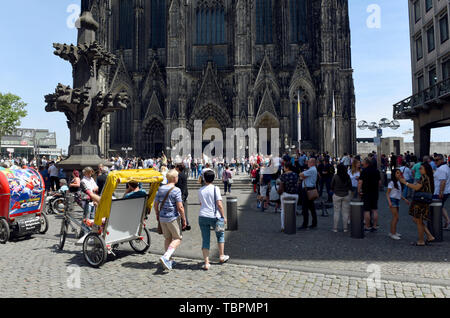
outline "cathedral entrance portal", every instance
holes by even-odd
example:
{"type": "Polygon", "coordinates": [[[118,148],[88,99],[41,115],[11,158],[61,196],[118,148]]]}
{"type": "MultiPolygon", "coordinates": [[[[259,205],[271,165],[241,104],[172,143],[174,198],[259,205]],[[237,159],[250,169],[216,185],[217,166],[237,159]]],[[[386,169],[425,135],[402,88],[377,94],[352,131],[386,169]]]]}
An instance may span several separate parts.
{"type": "MultiPolygon", "coordinates": [[[[258,118],[255,124],[255,127],[257,131],[258,135],[258,148],[259,148],[260,148],[261,136],[259,129],[267,129],[267,155],[271,155],[272,153],[272,137],[275,138],[275,136],[272,136],[272,131],[270,130],[274,128],[278,129],[280,128],[280,124],[277,118],[272,114],[268,112],[265,112],[258,118]]],[[[259,149],[259,152],[263,151],[261,150],[263,149],[259,149]]]]}
{"type": "Polygon", "coordinates": [[[158,119],[154,118],[144,127],[143,146],[143,152],[148,156],[153,157],[157,157],[161,156],[164,149],[164,134],[165,130],[163,125],[158,119]]]}

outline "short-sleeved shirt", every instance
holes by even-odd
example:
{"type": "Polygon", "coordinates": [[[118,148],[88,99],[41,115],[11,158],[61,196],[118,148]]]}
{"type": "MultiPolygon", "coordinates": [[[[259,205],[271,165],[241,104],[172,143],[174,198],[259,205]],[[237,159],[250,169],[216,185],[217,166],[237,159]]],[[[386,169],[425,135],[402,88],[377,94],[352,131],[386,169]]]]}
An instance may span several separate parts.
{"type": "Polygon", "coordinates": [[[374,194],[378,195],[379,187],[379,182],[381,178],[378,169],[377,169],[373,167],[371,167],[364,169],[361,173],[360,178],[363,182],[362,188],[362,192],[366,195],[374,194]]]}
{"type": "Polygon", "coordinates": [[[298,194],[298,188],[297,186],[299,177],[297,173],[293,172],[288,172],[290,173],[284,173],[280,178],[281,181],[284,185],[284,192],[290,194],[298,194]]]}
{"type": "Polygon", "coordinates": [[[397,187],[399,188],[395,188],[394,183],[395,182],[391,181],[390,182],[388,185],[388,189],[391,189],[390,196],[390,198],[392,198],[400,200],[402,197],[401,189],[402,189],[400,181],[397,181],[397,187]]]}
{"type": "Polygon", "coordinates": [[[423,163],[419,162],[415,164],[412,168],[412,172],[414,173],[414,177],[416,181],[420,180],[421,177],[420,168],[422,164],[423,163]]]}
{"type": "MultiPolygon", "coordinates": [[[[160,213],[159,214],[160,218],[160,222],[169,223],[177,219],[179,216],[177,205],[178,202],[182,202],[182,194],[179,188],[175,187],[170,193],[166,201],[163,206],[159,206],[160,213]]],[[[155,201],[161,204],[165,197],[168,191],[174,186],[164,185],[159,188],[155,201]]]]}
{"type": "Polygon", "coordinates": [[[400,168],[401,173],[402,172],[405,179],[405,180],[409,180],[413,179],[413,175],[411,171],[408,167],[404,166],[400,168]]]}
{"type": "Polygon", "coordinates": [[[199,200],[201,205],[199,215],[200,217],[211,218],[219,218],[220,214],[216,205],[217,201],[222,201],[221,192],[219,188],[211,184],[199,189],[198,194],[199,200]],[[216,199],[214,202],[214,196],[216,199]]]}
{"type": "Polygon", "coordinates": [[[446,181],[447,182],[444,190],[444,194],[448,194],[447,190],[449,190],[448,184],[448,179],[449,179],[448,175],[450,172],[448,166],[444,164],[445,165],[442,165],[438,168],[437,169],[434,174],[434,179],[435,191],[434,195],[439,195],[440,193],[440,185],[442,181],[446,181]]]}
{"type": "Polygon", "coordinates": [[[316,167],[312,167],[307,170],[303,172],[303,176],[304,175],[306,179],[303,180],[303,187],[306,188],[313,188],[316,186],[318,173],[316,167]]]}

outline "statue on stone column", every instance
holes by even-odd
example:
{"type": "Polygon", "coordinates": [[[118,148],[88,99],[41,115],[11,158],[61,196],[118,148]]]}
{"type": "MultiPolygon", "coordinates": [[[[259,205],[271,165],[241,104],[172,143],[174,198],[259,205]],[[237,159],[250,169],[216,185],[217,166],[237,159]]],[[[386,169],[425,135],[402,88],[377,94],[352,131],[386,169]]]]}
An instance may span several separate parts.
{"type": "Polygon", "coordinates": [[[126,109],[130,99],[126,93],[118,93],[114,94],[102,91],[99,85],[99,69],[104,66],[115,65],[116,57],[104,49],[96,40],[96,32],[99,26],[89,10],[90,0],[84,0],[82,4],[82,11],[80,19],[80,27],[78,35],[78,45],[54,44],[55,50],[54,54],[71,63],[73,68],[73,88],[61,84],[57,86],[55,93],[45,96],[46,112],[62,112],[66,115],[70,135],[69,158],[58,165],[65,170],[81,169],[87,166],[95,167],[100,163],[107,164],[106,160],[100,159],[99,134],[103,118],[110,113],[126,109]]]}

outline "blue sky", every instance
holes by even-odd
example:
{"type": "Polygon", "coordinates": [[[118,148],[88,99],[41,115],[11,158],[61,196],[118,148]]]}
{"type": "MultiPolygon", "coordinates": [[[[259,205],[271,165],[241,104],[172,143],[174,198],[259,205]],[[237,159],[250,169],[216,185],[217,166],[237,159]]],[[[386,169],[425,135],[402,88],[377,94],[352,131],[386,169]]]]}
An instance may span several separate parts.
{"type": "MultiPolygon", "coordinates": [[[[58,147],[67,148],[69,141],[69,135],[64,114],[45,112],[44,95],[54,92],[57,84],[72,85],[71,70],[70,64],[53,55],[52,42],[76,43],[77,30],[67,27],[67,21],[72,13],[67,11],[70,5],[81,3],[77,0],[17,0],[15,1],[2,1],[0,12],[0,38],[2,42],[0,53],[0,91],[13,93],[22,97],[28,104],[29,115],[22,122],[21,127],[50,129],[57,132],[58,147]]],[[[376,121],[383,117],[392,118],[392,105],[397,102],[411,95],[411,76],[407,0],[349,0],[352,35],[352,51],[356,96],[357,120],[376,121]],[[381,28],[368,28],[366,21],[370,14],[366,11],[370,4],[377,4],[381,9],[381,28]]],[[[437,141],[448,141],[449,127],[433,131],[432,140],[437,141]]],[[[412,122],[402,120],[402,127],[397,131],[385,130],[385,136],[400,135],[412,127],[412,122]]],[[[373,132],[358,132],[358,137],[373,137],[373,132]]]]}

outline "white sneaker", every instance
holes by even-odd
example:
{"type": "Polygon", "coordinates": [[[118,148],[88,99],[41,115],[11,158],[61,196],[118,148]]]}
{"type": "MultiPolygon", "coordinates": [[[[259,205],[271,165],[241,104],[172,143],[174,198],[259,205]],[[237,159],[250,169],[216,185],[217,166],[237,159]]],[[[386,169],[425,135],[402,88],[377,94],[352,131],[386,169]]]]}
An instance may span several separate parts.
{"type": "Polygon", "coordinates": [[[390,233],[389,236],[391,239],[396,240],[400,240],[401,238],[397,235],[396,234],[394,235],[390,233]]]}
{"type": "Polygon", "coordinates": [[[223,263],[221,264],[228,262],[230,258],[228,255],[224,255],[223,258],[220,258],[220,263],[223,263]]]}
{"type": "Polygon", "coordinates": [[[397,233],[394,235],[401,237],[402,235],[403,234],[397,233]]]}

